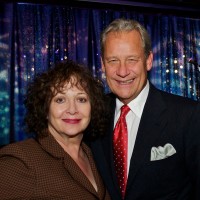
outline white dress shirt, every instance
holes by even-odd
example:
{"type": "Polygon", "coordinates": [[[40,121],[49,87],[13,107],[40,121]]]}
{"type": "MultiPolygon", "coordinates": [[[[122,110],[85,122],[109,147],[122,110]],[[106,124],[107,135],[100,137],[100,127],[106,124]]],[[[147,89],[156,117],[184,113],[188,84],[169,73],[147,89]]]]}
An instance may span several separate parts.
{"type": "MultiPolygon", "coordinates": [[[[144,107],[149,91],[149,83],[147,80],[147,84],[137,97],[128,104],[129,108],[131,109],[126,116],[126,119],[128,131],[128,153],[127,174],[129,171],[130,161],[132,154],[135,142],[138,129],[140,121],[144,107]]],[[[121,112],[121,108],[124,104],[118,99],[116,99],[115,117],[114,121],[114,125],[113,130],[115,126],[115,124],[116,124],[121,112]]]]}

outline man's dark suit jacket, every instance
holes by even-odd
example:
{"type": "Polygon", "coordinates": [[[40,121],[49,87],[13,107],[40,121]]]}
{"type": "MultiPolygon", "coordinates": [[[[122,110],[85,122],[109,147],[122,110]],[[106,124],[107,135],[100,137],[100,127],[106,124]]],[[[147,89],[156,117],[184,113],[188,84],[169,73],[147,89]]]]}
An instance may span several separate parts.
{"type": "MultiPolygon", "coordinates": [[[[127,200],[190,200],[200,200],[200,107],[198,103],[183,97],[172,95],[157,89],[150,83],[150,90],[143,112],[139,126],[135,144],[130,164],[127,188],[125,198],[127,200]],[[176,153],[173,155],[161,160],[150,161],[152,147],[164,147],[167,144],[171,144],[175,149],[176,153]]],[[[121,200],[120,193],[118,186],[115,173],[113,163],[112,137],[115,105],[115,98],[112,93],[109,97],[109,104],[111,108],[111,115],[109,120],[110,124],[107,133],[105,137],[97,140],[91,144],[93,154],[100,172],[105,182],[113,200],[121,200]]]]}
{"type": "Polygon", "coordinates": [[[84,144],[81,144],[90,162],[92,171],[94,175],[98,189],[97,193],[92,185],[74,161],[55,140],[50,134],[48,137],[42,138],[38,141],[34,139],[29,139],[25,141],[16,143],[3,147],[0,151],[0,199],[3,200],[9,199],[24,200],[62,200],[110,200],[110,199],[100,176],[96,168],[90,149],[84,144]]]}

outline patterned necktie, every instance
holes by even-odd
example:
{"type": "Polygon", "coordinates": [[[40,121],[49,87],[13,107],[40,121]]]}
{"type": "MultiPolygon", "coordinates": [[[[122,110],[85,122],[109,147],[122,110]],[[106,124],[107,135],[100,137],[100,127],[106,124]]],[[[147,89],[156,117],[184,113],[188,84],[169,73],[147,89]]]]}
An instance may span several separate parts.
{"type": "Polygon", "coordinates": [[[128,133],[127,129],[126,120],[125,118],[130,109],[127,105],[123,105],[121,108],[121,114],[116,124],[114,131],[113,141],[114,153],[114,162],[116,173],[118,180],[118,184],[119,184],[122,195],[123,200],[124,199],[127,181],[127,158],[128,138],[128,133]]]}

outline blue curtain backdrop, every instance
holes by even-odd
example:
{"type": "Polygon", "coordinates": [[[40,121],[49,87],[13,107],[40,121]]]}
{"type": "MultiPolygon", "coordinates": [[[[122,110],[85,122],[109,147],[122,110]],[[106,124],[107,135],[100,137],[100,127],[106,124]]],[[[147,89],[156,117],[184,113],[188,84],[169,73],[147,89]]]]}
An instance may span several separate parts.
{"type": "MultiPolygon", "coordinates": [[[[23,119],[25,111],[23,104],[23,96],[26,90],[27,83],[31,81],[35,74],[43,71],[50,67],[56,62],[61,60],[72,59],[84,64],[88,66],[95,76],[99,77],[105,80],[101,71],[100,58],[100,34],[104,27],[114,19],[121,17],[135,19],[141,22],[147,29],[152,39],[152,44],[154,55],[154,59],[153,68],[149,74],[150,81],[158,88],[167,92],[190,98],[197,102],[200,98],[200,75],[198,63],[200,63],[200,19],[170,15],[139,13],[135,11],[105,10],[96,8],[81,8],[64,5],[43,5],[35,4],[3,3],[0,9],[0,145],[22,140],[26,138],[23,128],[23,119]]],[[[110,90],[106,86],[105,93],[110,90]]]]}

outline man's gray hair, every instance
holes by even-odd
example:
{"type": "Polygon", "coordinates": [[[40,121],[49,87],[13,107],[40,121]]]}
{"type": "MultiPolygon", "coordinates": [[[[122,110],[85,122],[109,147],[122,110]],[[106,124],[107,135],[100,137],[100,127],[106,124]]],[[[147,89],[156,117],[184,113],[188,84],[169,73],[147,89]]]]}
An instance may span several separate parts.
{"type": "Polygon", "coordinates": [[[104,55],[104,46],[108,33],[113,32],[119,33],[120,32],[129,32],[135,30],[139,32],[141,36],[142,42],[142,46],[144,49],[145,57],[147,58],[152,50],[151,45],[151,40],[147,31],[144,27],[144,26],[139,23],[138,21],[129,19],[125,19],[121,18],[122,19],[117,19],[111,22],[105,29],[102,33],[101,36],[101,52],[102,58],[104,55]]]}

